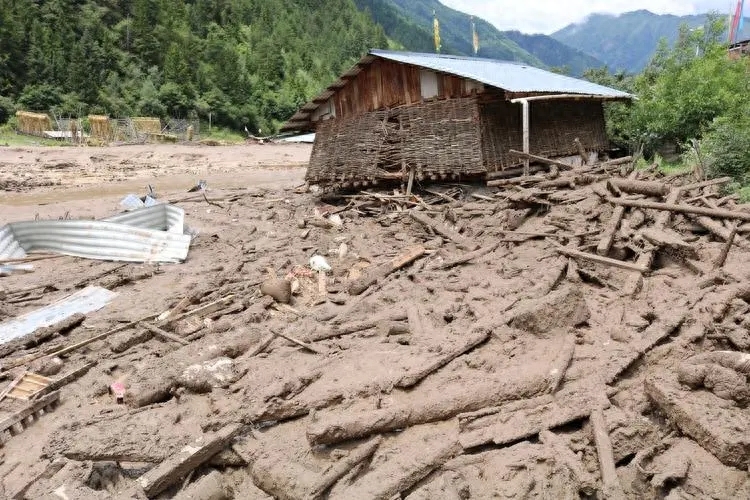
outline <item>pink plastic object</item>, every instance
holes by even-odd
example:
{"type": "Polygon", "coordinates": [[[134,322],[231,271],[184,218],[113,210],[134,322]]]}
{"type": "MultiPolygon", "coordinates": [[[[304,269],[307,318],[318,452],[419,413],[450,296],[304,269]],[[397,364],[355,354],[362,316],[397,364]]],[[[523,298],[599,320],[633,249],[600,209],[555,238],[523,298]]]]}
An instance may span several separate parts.
{"type": "Polygon", "coordinates": [[[124,383],[117,381],[119,382],[114,382],[110,385],[109,389],[111,394],[113,394],[118,404],[123,404],[126,390],[124,383]]]}

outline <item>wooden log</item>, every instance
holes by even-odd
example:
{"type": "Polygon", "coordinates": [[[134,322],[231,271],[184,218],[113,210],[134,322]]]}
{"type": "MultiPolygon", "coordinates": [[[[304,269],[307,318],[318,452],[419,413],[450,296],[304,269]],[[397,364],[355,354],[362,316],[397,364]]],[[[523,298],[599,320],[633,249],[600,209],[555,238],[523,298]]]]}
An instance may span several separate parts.
{"type": "Polygon", "coordinates": [[[596,490],[596,480],[593,475],[586,470],[581,462],[566,443],[557,435],[548,430],[542,430],[539,434],[540,441],[551,448],[554,454],[554,460],[569,469],[574,478],[577,483],[578,490],[588,496],[593,496],[596,490]]]}
{"type": "MultiPolygon", "coordinates": [[[[465,412],[473,411],[505,401],[533,397],[548,390],[550,370],[545,369],[538,373],[508,373],[503,377],[496,377],[494,381],[475,384],[470,391],[458,391],[436,394],[431,398],[424,398],[410,403],[372,410],[365,412],[350,413],[344,412],[332,413],[311,423],[307,430],[307,438],[311,445],[332,444],[425,423],[448,419],[465,412]]],[[[557,355],[550,364],[557,367],[557,355]]]]}
{"type": "Polygon", "coordinates": [[[319,341],[355,333],[377,327],[381,322],[402,321],[407,319],[407,313],[400,311],[392,313],[366,320],[339,325],[332,328],[328,331],[316,332],[309,337],[309,341],[319,341]]]}
{"type": "Polygon", "coordinates": [[[467,263],[493,252],[499,247],[500,243],[496,243],[479,249],[444,261],[440,263],[433,264],[430,269],[436,270],[440,269],[441,270],[448,269],[455,266],[467,263]]]}
{"type": "Polygon", "coordinates": [[[631,156],[626,156],[624,157],[606,161],[601,163],[600,166],[604,167],[615,166],[633,162],[633,157],[631,156]]]}
{"type": "MultiPolygon", "coordinates": [[[[494,172],[490,172],[486,174],[486,179],[490,180],[511,178],[523,175],[524,171],[524,167],[514,167],[494,172]]],[[[533,174],[535,173],[549,170],[549,165],[533,165],[529,167],[529,173],[533,174]]]]}
{"type": "Polygon", "coordinates": [[[718,269],[724,266],[730,250],[732,246],[737,233],[738,225],[739,224],[735,223],[723,247],[721,252],[717,258],[714,264],[714,269],[718,269]]]}
{"type": "Polygon", "coordinates": [[[427,227],[431,228],[435,233],[452,241],[460,247],[467,247],[471,245],[467,239],[445,224],[423,213],[410,210],[409,214],[412,219],[427,227]]]}
{"type": "Polygon", "coordinates": [[[487,340],[490,336],[490,330],[482,330],[468,335],[463,341],[454,346],[444,347],[443,351],[436,359],[432,360],[425,365],[406,373],[394,386],[404,389],[412,387],[431,374],[458,357],[468,352],[487,340]]]}
{"type": "Polygon", "coordinates": [[[508,151],[511,154],[523,159],[526,159],[549,165],[554,165],[561,169],[566,170],[571,170],[575,167],[567,163],[561,161],[555,160],[540,156],[522,152],[512,149],[508,151]]]}
{"type": "Polygon", "coordinates": [[[499,179],[488,181],[487,184],[488,187],[496,187],[512,185],[533,183],[537,183],[546,180],[546,177],[542,176],[523,176],[519,177],[515,177],[507,179],[499,179]]]}
{"type": "MultiPolygon", "coordinates": [[[[726,227],[715,220],[708,217],[700,217],[691,215],[690,218],[702,227],[718,238],[724,241],[728,241],[731,230],[726,227]]],[[[744,237],[735,237],[732,244],[735,244],[741,248],[750,250],[750,243],[744,237]]],[[[737,232],[741,232],[741,225],[737,232]]]]}
{"type": "MultiPolygon", "coordinates": [[[[637,274],[633,273],[627,280],[623,288],[623,295],[630,296],[634,295],[639,290],[643,280],[643,271],[637,274]]],[[[647,270],[650,270],[656,253],[652,250],[647,250],[639,255],[636,264],[641,266],[647,270]]],[[[668,224],[672,214],[668,210],[657,214],[653,228],[660,230],[664,228],[668,224]]],[[[682,193],[680,188],[671,190],[666,199],[666,204],[676,204],[682,193]]]]}
{"type": "Polygon", "coordinates": [[[424,247],[420,245],[409,249],[397,256],[391,261],[381,265],[365,273],[365,275],[358,279],[353,281],[349,286],[348,291],[350,295],[360,295],[371,286],[392,273],[410,264],[422,256],[426,251],[424,247]]]}
{"type": "Polygon", "coordinates": [[[327,354],[327,351],[316,347],[310,344],[290,335],[271,329],[272,334],[283,338],[305,349],[317,354],[323,355],[327,354]]]}
{"type": "Polygon", "coordinates": [[[713,209],[673,203],[663,203],[644,200],[633,200],[613,198],[609,198],[608,201],[616,205],[646,209],[651,209],[679,213],[701,215],[709,217],[750,221],[750,213],[723,209],[713,209]]]}
{"type": "Polygon", "coordinates": [[[396,473],[390,469],[379,474],[377,469],[370,473],[367,478],[344,490],[340,495],[340,499],[358,499],[389,500],[410,489],[421,480],[427,477],[430,473],[461,453],[461,446],[456,442],[450,442],[437,446],[429,447],[423,450],[413,458],[408,467],[402,468],[396,473]]]}
{"type": "Polygon", "coordinates": [[[465,450],[491,444],[500,446],[530,438],[545,430],[555,428],[588,418],[593,407],[601,405],[608,406],[609,402],[604,392],[600,390],[592,390],[580,388],[565,389],[553,397],[547,395],[509,403],[497,408],[491,407],[483,409],[484,415],[459,415],[460,434],[459,441],[465,450]]]}
{"type": "Polygon", "coordinates": [[[636,180],[633,178],[624,179],[620,178],[613,178],[607,182],[624,193],[637,194],[642,194],[648,196],[660,197],[665,196],[669,193],[671,189],[669,185],[660,182],[652,181],[644,181],[636,180]]]}
{"type": "Polygon", "coordinates": [[[733,181],[731,177],[723,177],[721,178],[713,179],[694,183],[681,186],[678,189],[681,191],[686,193],[694,190],[728,183],[733,181]]]}
{"type": "Polygon", "coordinates": [[[319,498],[339,480],[355,467],[371,457],[375,452],[382,442],[382,436],[376,436],[353,450],[346,456],[330,466],[322,475],[319,480],[311,489],[308,498],[314,500],[319,498]]]}
{"type": "Polygon", "coordinates": [[[228,445],[235,436],[241,429],[241,425],[230,425],[211,435],[207,435],[203,444],[199,446],[189,446],[166,460],[140,477],[137,481],[149,498],[153,498],[180,480],[187,474],[201,465],[228,445]]]}
{"type": "Polygon", "coordinates": [[[614,208],[612,216],[597,246],[596,252],[601,256],[606,256],[611,248],[620,225],[625,214],[626,208],[621,206],[618,206],[614,208]]]}
{"type": "Polygon", "coordinates": [[[591,412],[590,420],[592,425],[599,462],[603,485],[603,495],[605,499],[624,500],[625,496],[617,474],[613,451],[608,429],[602,410],[598,408],[591,412]]]}
{"type": "Polygon", "coordinates": [[[667,229],[659,229],[652,227],[641,230],[640,234],[647,240],[658,247],[668,247],[678,252],[682,255],[692,258],[697,258],[697,249],[680,238],[679,234],[667,229]]]}
{"type": "Polygon", "coordinates": [[[157,336],[167,341],[173,341],[179,343],[183,345],[189,345],[190,342],[183,338],[171,333],[167,332],[153,324],[146,322],[140,322],[139,325],[152,333],[157,336]]]}
{"type": "Polygon", "coordinates": [[[631,263],[609,258],[564,247],[558,247],[554,249],[559,253],[575,258],[580,258],[594,262],[620,268],[623,269],[637,271],[642,273],[648,271],[645,267],[636,263],[631,263]]]}

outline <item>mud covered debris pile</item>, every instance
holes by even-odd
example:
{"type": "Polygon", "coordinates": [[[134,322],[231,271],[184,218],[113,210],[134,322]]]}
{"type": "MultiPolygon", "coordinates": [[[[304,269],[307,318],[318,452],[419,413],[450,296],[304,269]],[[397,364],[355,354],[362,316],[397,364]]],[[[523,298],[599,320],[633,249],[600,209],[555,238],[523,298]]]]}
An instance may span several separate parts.
{"type": "MultiPolygon", "coordinates": [[[[301,191],[235,191],[221,198],[220,208],[198,200],[184,203],[203,227],[185,264],[154,267],[90,262],[67,257],[39,266],[33,274],[6,278],[0,318],[12,318],[87,285],[103,286],[119,292],[112,304],[78,322],[19,340],[1,351],[8,384],[26,370],[52,377],[57,406],[8,426],[1,472],[6,498],[375,498],[747,498],[750,494],[750,387],[750,271],[745,264],[750,256],[750,208],[721,193],[726,179],[700,181],[611,163],[490,181],[492,186],[429,186],[413,195],[381,191],[323,196],[301,191]],[[125,393],[118,405],[112,386],[125,393]]],[[[4,398],[0,418],[10,419],[34,402],[4,398]]]]}

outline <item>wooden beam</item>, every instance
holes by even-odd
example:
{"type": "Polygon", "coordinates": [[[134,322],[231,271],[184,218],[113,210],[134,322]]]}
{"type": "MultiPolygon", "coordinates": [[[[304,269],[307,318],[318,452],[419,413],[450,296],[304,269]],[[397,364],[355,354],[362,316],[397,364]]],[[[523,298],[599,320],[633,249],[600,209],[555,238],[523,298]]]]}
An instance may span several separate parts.
{"type": "Polygon", "coordinates": [[[637,271],[642,273],[649,270],[645,267],[636,263],[626,262],[601,256],[576,250],[570,249],[563,247],[559,247],[554,249],[559,253],[575,258],[580,258],[592,261],[598,263],[620,268],[623,269],[637,271]]]}
{"type": "Polygon", "coordinates": [[[554,165],[562,169],[567,170],[571,170],[575,167],[567,163],[560,161],[551,159],[544,157],[523,152],[512,149],[508,152],[518,157],[543,163],[550,165],[554,165]]]}
{"type": "Polygon", "coordinates": [[[716,218],[734,219],[746,221],[750,221],[750,213],[723,209],[712,209],[674,203],[667,203],[655,202],[644,200],[632,200],[613,198],[608,198],[609,202],[616,205],[646,209],[650,209],[689,214],[701,215],[716,218]]]}
{"type": "Polygon", "coordinates": [[[212,435],[207,435],[202,446],[187,446],[181,451],[167,459],[140,477],[137,481],[149,498],[153,498],[174,484],[181,480],[184,476],[204,463],[228,445],[243,426],[235,424],[226,427],[212,435]]]}

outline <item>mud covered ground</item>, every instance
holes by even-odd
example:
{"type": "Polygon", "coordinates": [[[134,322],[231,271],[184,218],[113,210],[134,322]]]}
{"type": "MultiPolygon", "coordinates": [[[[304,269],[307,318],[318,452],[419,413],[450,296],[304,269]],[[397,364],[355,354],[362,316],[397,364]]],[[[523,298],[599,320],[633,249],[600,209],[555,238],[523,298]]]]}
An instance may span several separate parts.
{"type": "MultiPolygon", "coordinates": [[[[721,269],[713,269],[725,242],[690,216],[678,214],[661,224],[663,211],[627,208],[605,256],[634,266],[652,254],[645,273],[571,256],[571,250],[593,254],[610,227],[616,206],[606,200],[620,191],[607,183],[629,175],[675,188],[695,180],[600,166],[488,188],[481,185],[432,185],[408,198],[384,189],[328,198],[302,187],[307,146],[263,146],[223,148],[165,147],[0,150],[0,180],[23,191],[0,194],[0,223],[25,219],[103,217],[116,213],[121,195],[153,186],[162,199],[182,199],[199,178],[208,181],[207,197],[181,202],[188,226],[199,231],[186,262],[174,265],[122,264],[65,257],[36,261],[33,273],[0,278],[0,321],[34,310],[90,284],[112,289],[118,297],[76,327],[43,343],[4,351],[4,368],[28,356],[65,347],[131,322],[175,309],[209,311],[161,326],[184,342],[167,341],[136,325],[57,358],[46,356],[6,370],[0,391],[25,369],[58,378],[95,362],[87,372],[60,388],[60,404],[5,434],[0,471],[4,498],[410,498],[749,498],[750,416],[748,397],[750,298],[748,259],[750,246],[741,227],[721,269]],[[173,471],[164,487],[153,488],[143,480],[188,448],[197,449],[228,430],[234,437],[189,469],[173,471]],[[288,305],[261,293],[262,285],[293,291],[288,305]],[[332,269],[323,274],[309,269],[310,257],[323,256],[332,269]],[[124,404],[118,404],[108,387],[118,380],[126,387],[124,404]]],[[[712,186],[683,191],[682,202],[701,205],[700,199],[738,213],[748,210],[712,186]]],[[[10,417],[29,403],[7,397],[0,401],[0,419],[10,417]]],[[[663,201],[662,197],[621,192],[622,198],[663,201]]],[[[734,223],[717,219],[722,235],[734,223]]]]}

